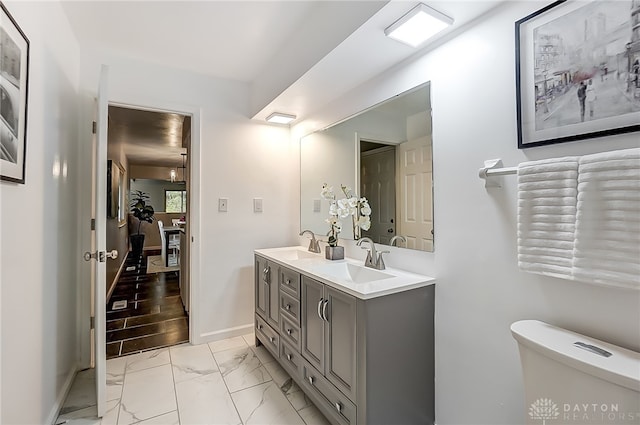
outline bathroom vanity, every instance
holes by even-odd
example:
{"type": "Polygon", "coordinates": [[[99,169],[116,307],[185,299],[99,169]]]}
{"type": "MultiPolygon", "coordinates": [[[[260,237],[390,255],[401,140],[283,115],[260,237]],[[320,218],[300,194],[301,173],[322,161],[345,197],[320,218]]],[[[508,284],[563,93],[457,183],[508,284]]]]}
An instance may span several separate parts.
{"type": "Polygon", "coordinates": [[[433,278],[393,269],[379,270],[364,267],[361,261],[349,259],[334,261],[326,260],[322,255],[310,253],[303,246],[255,250],[255,326],[256,344],[265,346],[329,420],[334,424],[434,424],[434,307],[435,283],[433,278]]]}

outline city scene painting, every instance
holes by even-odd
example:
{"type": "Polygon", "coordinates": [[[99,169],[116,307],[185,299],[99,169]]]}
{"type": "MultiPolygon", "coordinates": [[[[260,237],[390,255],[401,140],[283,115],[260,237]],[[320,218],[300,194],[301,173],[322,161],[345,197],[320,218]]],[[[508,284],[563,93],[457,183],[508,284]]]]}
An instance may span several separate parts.
{"type": "Polygon", "coordinates": [[[26,135],[27,92],[28,62],[28,54],[29,42],[1,2],[0,28],[0,168],[2,180],[24,183],[24,170],[26,135]]]}
{"type": "Polygon", "coordinates": [[[558,2],[516,23],[517,50],[519,148],[602,136],[640,130],[640,0],[620,1],[558,2]]]}

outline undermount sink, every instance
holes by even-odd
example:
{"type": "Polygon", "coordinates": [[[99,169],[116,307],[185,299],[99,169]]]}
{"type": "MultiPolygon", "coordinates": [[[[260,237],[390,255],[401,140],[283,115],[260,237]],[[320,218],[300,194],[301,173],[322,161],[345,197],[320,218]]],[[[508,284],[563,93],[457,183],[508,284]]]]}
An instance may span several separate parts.
{"type": "Polygon", "coordinates": [[[317,258],[320,256],[311,252],[298,249],[289,249],[291,250],[276,251],[273,253],[274,257],[278,258],[282,260],[294,260],[312,258],[317,258]]]}
{"type": "Polygon", "coordinates": [[[395,276],[378,270],[350,263],[343,262],[339,263],[322,264],[314,268],[315,272],[322,274],[344,281],[356,283],[366,283],[395,277],[395,276]]]}

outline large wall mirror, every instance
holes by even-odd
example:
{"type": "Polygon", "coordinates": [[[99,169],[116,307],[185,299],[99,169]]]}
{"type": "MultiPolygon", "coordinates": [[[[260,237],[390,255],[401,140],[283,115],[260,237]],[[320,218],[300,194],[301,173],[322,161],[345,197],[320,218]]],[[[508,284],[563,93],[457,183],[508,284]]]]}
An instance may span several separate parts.
{"type": "Polygon", "coordinates": [[[343,221],[339,239],[352,239],[367,236],[377,243],[433,252],[432,150],[430,88],[429,83],[425,83],[327,128],[301,138],[301,192],[300,211],[301,229],[309,229],[318,234],[327,234],[329,227],[327,223],[329,202],[320,197],[323,183],[332,186],[338,198],[344,197],[340,189],[343,184],[352,189],[353,193],[367,198],[372,209],[370,229],[355,235],[349,217],[343,221]]]}

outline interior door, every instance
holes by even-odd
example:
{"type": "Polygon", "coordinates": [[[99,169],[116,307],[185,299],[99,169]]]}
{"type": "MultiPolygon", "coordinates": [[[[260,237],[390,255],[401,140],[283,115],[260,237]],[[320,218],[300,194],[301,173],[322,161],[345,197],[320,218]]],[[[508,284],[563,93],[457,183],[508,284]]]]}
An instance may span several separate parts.
{"type": "Polygon", "coordinates": [[[372,208],[370,230],[360,232],[363,236],[369,237],[376,243],[389,245],[392,237],[396,235],[396,186],[395,182],[396,174],[395,146],[386,147],[362,153],[361,158],[361,195],[367,198],[372,208]]]}
{"type": "Polygon", "coordinates": [[[422,136],[399,145],[398,150],[400,157],[398,171],[400,184],[399,211],[399,218],[397,233],[404,236],[407,241],[407,248],[429,251],[433,251],[433,222],[432,199],[432,156],[429,136],[422,136]]]}
{"type": "Polygon", "coordinates": [[[106,204],[107,188],[107,142],[108,106],[108,67],[103,65],[101,71],[98,92],[96,126],[96,140],[94,152],[93,180],[95,183],[93,200],[95,227],[95,245],[93,249],[95,267],[91,267],[93,274],[92,279],[95,284],[93,293],[95,370],[96,386],[97,408],[98,417],[102,417],[106,410],[106,218],[107,208],[106,204]]]}

